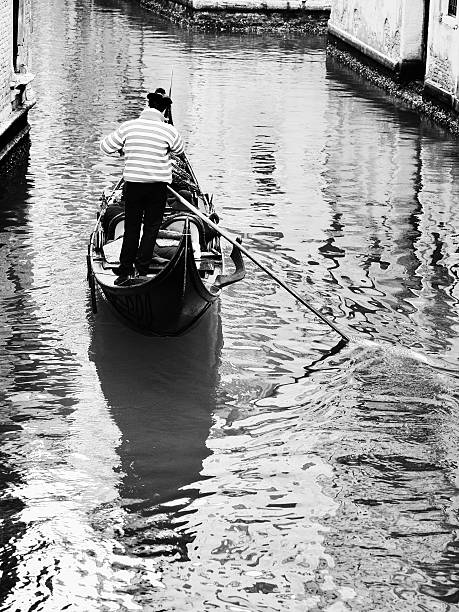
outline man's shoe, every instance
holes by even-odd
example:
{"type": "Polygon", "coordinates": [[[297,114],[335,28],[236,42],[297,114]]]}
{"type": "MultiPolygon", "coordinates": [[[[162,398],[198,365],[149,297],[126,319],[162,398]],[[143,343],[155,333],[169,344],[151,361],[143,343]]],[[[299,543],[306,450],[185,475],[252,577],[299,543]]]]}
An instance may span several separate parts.
{"type": "Polygon", "coordinates": [[[127,277],[133,274],[134,270],[131,268],[126,269],[126,267],[120,266],[117,267],[111,268],[115,275],[127,277]]]}
{"type": "Polygon", "coordinates": [[[136,270],[139,276],[146,276],[148,273],[148,269],[147,269],[140,267],[136,266],[136,270]]]}
{"type": "Polygon", "coordinates": [[[121,286],[125,284],[130,280],[130,276],[124,274],[117,277],[114,282],[114,285],[119,286],[121,286]]]}

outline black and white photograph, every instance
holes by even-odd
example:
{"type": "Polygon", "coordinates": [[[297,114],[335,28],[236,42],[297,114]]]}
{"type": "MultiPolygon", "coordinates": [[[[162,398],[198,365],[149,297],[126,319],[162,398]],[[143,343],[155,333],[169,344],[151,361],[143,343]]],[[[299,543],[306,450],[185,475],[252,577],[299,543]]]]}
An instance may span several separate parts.
{"type": "Polygon", "coordinates": [[[459,17],[457,0],[0,0],[0,612],[459,612],[459,17]]]}

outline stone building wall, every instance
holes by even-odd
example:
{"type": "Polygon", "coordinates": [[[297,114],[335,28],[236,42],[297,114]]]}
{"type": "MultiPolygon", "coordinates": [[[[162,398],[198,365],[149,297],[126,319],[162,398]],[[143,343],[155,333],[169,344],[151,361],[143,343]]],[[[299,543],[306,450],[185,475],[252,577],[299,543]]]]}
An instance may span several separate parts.
{"type": "Polygon", "coordinates": [[[32,0],[0,0],[0,160],[4,157],[20,134],[27,130],[25,123],[28,109],[34,104],[33,93],[29,84],[33,78],[30,72],[31,57],[30,48],[30,39],[32,28],[32,0]],[[14,51],[13,21],[15,1],[17,9],[17,38],[16,55],[14,51]]]}
{"type": "Polygon", "coordinates": [[[329,32],[338,39],[357,49],[365,55],[399,74],[419,70],[423,60],[423,52],[424,0],[379,0],[378,2],[366,0],[334,0],[329,23],[329,32]]]}
{"type": "Polygon", "coordinates": [[[12,37],[10,32],[12,20],[12,4],[11,0],[0,0],[0,123],[9,115],[11,107],[10,85],[12,61],[12,37]]]}
{"type": "Polygon", "coordinates": [[[425,85],[426,89],[459,111],[459,15],[453,16],[448,15],[448,0],[438,0],[431,4],[431,10],[429,24],[429,31],[425,85]]]}
{"type": "Polygon", "coordinates": [[[293,31],[325,34],[333,0],[139,0],[143,6],[182,25],[195,27],[205,30],[256,32],[269,31],[293,31]]]}
{"type": "Polygon", "coordinates": [[[331,6],[331,0],[183,0],[183,2],[196,10],[241,10],[258,11],[275,10],[330,10],[331,6]]]}

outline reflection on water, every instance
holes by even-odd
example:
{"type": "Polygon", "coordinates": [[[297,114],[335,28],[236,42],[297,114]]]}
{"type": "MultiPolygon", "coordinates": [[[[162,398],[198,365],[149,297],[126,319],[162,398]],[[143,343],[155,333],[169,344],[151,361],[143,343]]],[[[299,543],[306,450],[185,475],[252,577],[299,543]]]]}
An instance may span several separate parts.
{"type": "Polygon", "coordinates": [[[206,443],[216,405],[216,392],[222,339],[220,318],[214,307],[198,329],[180,338],[151,340],[124,328],[106,312],[107,322],[97,322],[90,351],[110,413],[121,433],[122,441],[117,451],[120,455],[122,476],[119,491],[123,506],[130,516],[126,529],[137,554],[151,555],[178,553],[186,559],[186,544],[189,540],[184,532],[173,536],[170,528],[160,531],[173,519],[178,522],[188,504],[199,495],[199,484],[203,461],[210,453],[206,443]]]}
{"type": "Polygon", "coordinates": [[[458,525],[458,279],[457,238],[459,187],[457,142],[325,56],[325,39],[196,33],[177,29],[126,0],[48,0],[35,6],[34,51],[38,103],[31,113],[31,142],[15,171],[2,178],[0,193],[0,372],[2,393],[0,401],[1,610],[206,610],[451,611],[459,602],[456,532],[458,525]],[[188,335],[179,339],[146,339],[123,328],[102,305],[95,321],[90,311],[85,276],[85,251],[103,185],[120,177],[120,160],[103,158],[96,147],[101,135],[141,110],[147,89],[169,85],[173,65],[174,116],[204,189],[212,191],[226,228],[243,235],[244,244],[289,284],[355,339],[348,348],[335,353],[336,336],[249,262],[246,281],[226,289],[219,306],[188,335]]]}

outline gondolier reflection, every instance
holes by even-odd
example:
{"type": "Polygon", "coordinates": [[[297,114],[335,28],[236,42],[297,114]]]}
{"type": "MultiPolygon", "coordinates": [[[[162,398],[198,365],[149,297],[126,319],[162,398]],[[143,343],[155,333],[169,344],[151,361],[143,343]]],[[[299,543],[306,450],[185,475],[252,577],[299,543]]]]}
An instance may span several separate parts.
{"type": "Polygon", "coordinates": [[[147,274],[153,255],[153,251],[167,201],[167,185],[172,182],[172,165],[170,153],[182,154],[184,147],[182,138],[174,126],[166,122],[165,113],[173,102],[159,87],[155,92],[147,94],[148,108],[144,109],[138,118],[124,122],[113,132],[104,137],[100,144],[102,152],[109,155],[124,152],[125,165],[124,169],[125,225],[119,267],[113,270],[118,277],[115,281],[116,285],[124,284],[136,271],[141,275],[147,274]],[[143,222],[142,239],[139,238],[143,222]]]}

